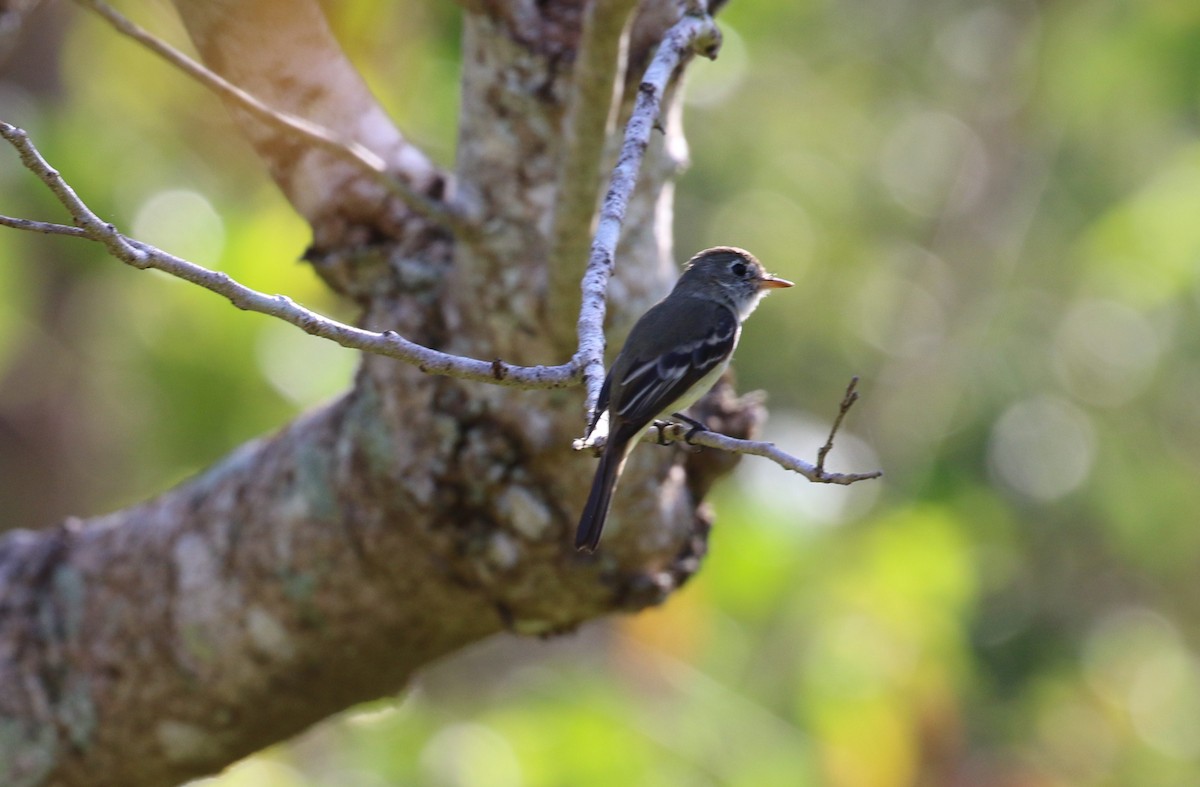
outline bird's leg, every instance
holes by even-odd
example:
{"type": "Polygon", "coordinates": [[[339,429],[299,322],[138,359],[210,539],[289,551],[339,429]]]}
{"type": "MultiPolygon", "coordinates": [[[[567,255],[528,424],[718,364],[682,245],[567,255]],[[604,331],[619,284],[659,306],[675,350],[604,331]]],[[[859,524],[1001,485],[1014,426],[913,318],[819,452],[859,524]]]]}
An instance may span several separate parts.
{"type": "Polygon", "coordinates": [[[683,438],[686,443],[691,444],[691,439],[696,433],[704,431],[709,431],[706,425],[697,420],[678,412],[672,414],[672,417],[687,424],[690,428],[683,438]]]}
{"type": "Polygon", "coordinates": [[[669,421],[660,419],[655,419],[652,423],[653,428],[657,430],[658,436],[656,441],[658,445],[663,446],[670,445],[669,441],[665,439],[665,429],[673,424],[669,421]]]}

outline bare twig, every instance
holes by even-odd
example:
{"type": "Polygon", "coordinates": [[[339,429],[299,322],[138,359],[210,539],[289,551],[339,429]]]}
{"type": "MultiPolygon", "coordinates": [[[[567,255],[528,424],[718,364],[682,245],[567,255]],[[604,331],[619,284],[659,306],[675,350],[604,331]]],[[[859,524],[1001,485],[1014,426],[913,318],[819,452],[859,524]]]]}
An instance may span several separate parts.
{"type": "Polygon", "coordinates": [[[28,230],[86,237],[105,245],[113,256],[139,269],[153,268],[193,283],[225,297],[239,308],[277,317],[313,335],[328,339],[346,347],[389,356],[417,366],[424,372],[523,388],[558,388],[575,384],[581,375],[574,362],[557,366],[515,366],[499,360],[488,361],[466,358],[437,351],[410,341],[391,331],[376,333],[335,321],[299,305],[283,295],[267,295],[241,284],[222,272],[210,270],[123,235],[112,225],[100,219],[46,161],[22,129],[0,121],[0,135],[17,149],[23,163],[55,194],[74,219],[79,229],[41,222],[7,221],[5,225],[28,230]]]}
{"type": "Polygon", "coordinates": [[[34,232],[85,238],[89,237],[87,232],[78,227],[11,217],[0,215],[0,226],[4,226],[34,232]]]}
{"type": "Polygon", "coordinates": [[[67,210],[87,237],[105,245],[111,254],[138,268],[148,267],[143,254],[126,238],[92,212],[60,175],[41,155],[24,130],[0,121],[0,134],[16,149],[23,164],[42,180],[67,210]]]}
{"type": "Polygon", "coordinates": [[[256,97],[235,85],[134,23],[102,0],[76,0],[81,4],[93,10],[118,31],[146,47],[223,98],[233,103],[264,124],[299,138],[357,167],[385,189],[399,198],[416,214],[446,229],[459,238],[473,245],[481,245],[482,232],[476,224],[462,215],[451,205],[430,198],[414,189],[407,181],[390,172],[383,158],[362,144],[349,140],[314,122],[273,108],[256,97]]]}
{"type": "Polygon", "coordinates": [[[859,378],[855,375],[850,381],[840,404],[838,413],[832,425],[826,443],[817,451],[817,462],[815,468],[818,473],[824,473],[824,465],[826,457],[832,449],[835,436],[849,410],[858,399],[859,395],[856,390],[859,378]]]}
{"type": "Polygon", "coordinates": [[[710,16],[689,13],[667,31],[641,83],[633,111],[627,125],[621,151],[602,204],[586,270],[581,283],[582,301],[577,324],[578,347],[574,361],[582,371],[587,391],[586,402],[588,414],[595,408],[604,374],[604,341],[603,325],[606,308],[606,289],[614,264],[615,251],[624,217],[652,131],[657,120],[667,82],[682,62],[695,51],[713,59],[719,47],[720,34],[710,16]]]}
{"type": "MultiPolygon", "coordinates": [[[[641,440],[663,445],[679,442],[735,453],[759,456],[770,460],[787,470],[795,471],[814,483],[849,485],[857,482],[882,477],[882,470],[863,473],[831,473],[824,469],[825,458],[832,448],[834,436],[839,429],[847,412],[859,396],[855,390],[858,378],[854,377],[849,385],[826,443],[818,452],[816,465],[784,452],[771,442],[740,439],[704,429],[698,422],[684,423],[669,420],[656,422],[656,428],[647,431],[641,440]]],[[[573,444],[575,450],[590,450],[597,455],[601,453],[608,436],[597,430],[585,438],[576,439],[573,444]]]]}
{"type": "Polygon", "coordinates": [[[814,465],[779,449],[774,443],[733,438],[713,431],[694,431],[690,425],[672,423],[661,429],[661,439],[665,442],[685,441],[692,445],[702,446],[730,452],[757,456],[769,459],[785,469],[796,472],[815,483],[849,485],[857,482],[882,477],[882,470],[865,473],[830,473],[819,465],[814,465]]]}

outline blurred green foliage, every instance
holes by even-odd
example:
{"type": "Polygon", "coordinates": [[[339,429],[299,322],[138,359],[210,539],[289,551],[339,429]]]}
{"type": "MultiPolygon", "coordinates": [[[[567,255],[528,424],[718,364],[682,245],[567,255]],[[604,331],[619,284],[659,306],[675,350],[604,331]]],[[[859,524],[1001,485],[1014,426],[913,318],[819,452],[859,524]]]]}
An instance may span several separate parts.
{"type": "MultiPolygon", "coordinates": [[[[694,163],[677,192],[677,256],[720,242],[744,245],[800,287],[769,299],[749,324],[736,365],[744,388],[769,389],[775,409],[769,437],[801,455],[816,452],[849,376],[860,375],[862,396],[832,457],[834,469],[886,469],[885,481],[848,489],[815,488],[753,458],[713,501],[720,515],[705,570],[663,608],[546,643],[498,638],[429,670],[402,699],[366,706],[227,771],[211,787],[343,785],[1162,785],[1200,780],[1200,598],[1193,581],[1200,553],[1200,142],[1200,4],[1168,0],[735,2],[721,13],[727,43],[718,62],[692,64],[686,121],[694,163]]],[[[122,267],[82,242],[0,230],[0,506],[13,526],[42,525],[69,513],[96,513],[148,496],[347,385],[355,357],[187,286],[122,267]]],[[[144,239],[310,305],[347,316],[298,258],[309,238],[212,98],[75,8],[50,8],[0,75],[0,117],[24,127],[96,210],[144,239]]],[[[446,165],[453,157],[459,20],[452,4],[364,1],[326,4],[355,61],[405,131],[446,165]]],[[[58,221],[63,214],[9,154],[0,153],[0,213],[58,221]]],[[[167,8],[138,7],[150,27],[183,40],[167,8]]]]}

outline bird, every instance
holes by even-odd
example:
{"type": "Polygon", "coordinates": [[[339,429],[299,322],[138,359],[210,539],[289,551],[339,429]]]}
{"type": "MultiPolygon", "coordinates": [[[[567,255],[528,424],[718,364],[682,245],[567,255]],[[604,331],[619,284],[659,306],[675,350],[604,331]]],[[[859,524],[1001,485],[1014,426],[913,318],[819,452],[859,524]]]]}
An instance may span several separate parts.
{"type": "Polygon", "coordinates": [[[707,392],[724,373],[740,337],[741,325],[769,290],[792,287],[794,283],[768,273],[749,251],[731,246],[719,246],[701,251],[689,260],[670,294],[651,307],[634,325],[603,382],[585,440],[589,440],[599,424],[607,419],[607,437],[576,532],[575,549],[590,553],[597,549],[614,491],[630,451],[658,418],[684,410],[707,392]]]}

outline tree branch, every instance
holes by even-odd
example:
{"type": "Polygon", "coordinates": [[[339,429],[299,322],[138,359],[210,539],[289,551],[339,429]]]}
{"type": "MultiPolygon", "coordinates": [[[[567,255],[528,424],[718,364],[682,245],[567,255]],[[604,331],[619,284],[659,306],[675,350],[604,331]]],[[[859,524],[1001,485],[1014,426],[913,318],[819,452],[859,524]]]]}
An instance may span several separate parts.
{"type": "MultiPolygon", "coordinates": [[[[604,613],[659,603],[697,569],[705,531],[696,509],[697,492],[669,456],[628,481],[619,508],[630,526],[615,534],[602,558],[580,558],[570,546],[571,510],[586,489],[587,477],[563,459],[562,443],[576,416],[569,397],[531,396],[424,375],[368,356],[348,395],[295,420],[271,437],[246,444],[202,474],[148,502],[84,523],[73,520],[45,533],[14,532],[0,540],[0,782],[33,785],[164,785],[214,770],[358,701],[392,692],[427,661],[506,627],[520,633],[552,634],[604,613]]],[[[89,209],[19,128],[0,123],[0,133],[68,210],[78,227],[13,219],[5,226],[92,239],[129,265],[163,271],[348,347],[400,359],[441,375],[527,388],[577,385],[586,362],[591,407],[603,372],[605,293],[624,216],[668,83],[694,49],[715,53],[717,34],[709,18],[692,14],[670,29],[643,79],[583,282],[577,355],[562,367],[516,366],[449,355],[398,337],[344,325],[123,235],[89,209]]],[[[449,306],[480,310],[451,285],[424,304],[392,291],[371,294],[367,324],[396,326],[434,346],[461,326],[445,318],[449,306]]],[[[541,85],[549,68],[482,24],[491,59],[464,63],[464,80],[480,96],[519,69],[541,85]]],[[[314,11],[311,0],[254,0],[244,3],[175,0],[195,15],[226,13],[234,48],[280,31],[263,27],[272,16],[240,17],[248,6],[314,11]]],[[[527,150],[545,149],[552,124],[530,123],[529,113],[508,112],[527,150]]],[[[775,447],[702,432],[691,442],[778,458],[775,447]]],[[[223,70],[220,18],[194,20],[214,49],[201,48],[208,62],[223,70]]],[[[513,192],[551,193],[556,173],[548,166],[510,184],[513,192]]],[[[360,102],[349,116],[330,121],[333,132],[379,121],[379,108],[360,102]]],[[[429,233],[402,253],[445,254],[444,233],[429,233]]],[[[514,211],[505,218],[524,229],[549,214],[514,211]]],[[[333,211],[353,190],[328,188],[321,196],[333,211]]],[[[285,123],[272,133],[320,143],[285,123]]],[[[292,68],[306,51],[300,43],[282,53],[292,68]]],[[[530,312],[496,310],[489,317],[533,319],[530,312]]],[[[652,192],[663,176],[649,170],[641,176],[652,192]]],[[[546,91],[545,113],[558,114],[555,92],[546,91]]],[[[482,121],[514,105],[482,106],[482,121]]],[[[663,0],[657,10],[674,20],[676,2],[663,0]]],[[[667,426],[666,434],[684,440],[687,429],[667,426]]],[[[338,83],[323,86],[337,108],[338,83]]],[[[484,138],[493,127],[484,122],[470,130],[484,138]]],[[[246,66],[252,77],[265,69],[260,59],[246,66]]],[[[850,483],[822,470],[826,483],[850,483]]],[[[798,473],[811,465],[787,457],[798,473]]]]}
{"type": "Polygon", "coordinates": [[[585,269],[599,190],[602,155],[613,124],[624,81],[628,29],[637,0],[596,0],[587,7],[573,74],[573,90],[564,133],[564,148],[557,181],[554,220],[551,230],[549,260],[549,325],[559,336],[555,344],[565,349],[575,340],[569,334],[570,316],[577,313],[579,281],[585,269]]]}
{"type": "Polygon", "coordinates": [[[453,570],[429,571],[428,562],[441,558],[425,535],[431,514],[408,499],[363,495],[363,487],[393,476],[402,455],[371,454],[359,432],[382,429],[366,396],[355,394],[307,415],[268,440],[251,442],[204,473],[153,501],[86,522],[71,520],[47,532],[13,531],[0,540],[0,751],[0,783],[8,785],[168,785],[212,771],[356,702],[399,690],[412,670],[437,656],[503,628],[490,588],[457,580],[453,570]],[[439,615],[456,621],[453,626],[438,626],[439,615]]]}
{"type": "MultiPolygon", "coordinates": [[[[693,52],[698,52],[711,59],[716,57],[720,44],[720,33],[700,0],[689,0],[686,13],[666,34],[640,85],[635,107],[626,127],[624,140],[601,211],[582,285],[583,298],[578,319],[578,348],[575,358],[581,369],[587,390],[586,409],[590,423],[604,376],[604,321],[607,285],[613,269],[616,249],[624,216],[652,130],[658,121],[663,94],[668,80],[693,52]]],[[[883,471],[847,474],[830,473],[824,469],[824,462],[847,411],[856,399],[856,378],[851,382],[825,446],[821,447],[816,466],[786,453],[771,443],[745,440],[673,424],[659,429],[657,438],[648,435],[643,438],[669,442],[686,438],[687,442],[733,453],[762,456],[817,483],[847,484],[880,477],[883,471]]],[[[602,438],[590,435],[573,443],[576,450],[602,447],[602,438]]],[[[570,261],[556,259],[558,264],[570,261]]]]}
{"type": "MultiPolygon", "coordinates": [[[[656,427],[643,435],[642,441],[665,445],[678,442],[719,450],[729,453],[759,456],[774,462],[784,469],[796,472],[815,483],[848,485],[861,481],[882,477],[882,470],[863,473],[831,473],[824,468],[826,458],[832,449],[835,437],[841,426],[848,411],[858,399],[856,389],[858,378],[854,376],[848,386],[826,442],[818,449],[816,464],[809,463],[778,448],[774,443],[736,438],[703,428],[699,422],[681,423],[670,421],[656,422],[656,427]]],[[[577,439],[572,443],[575,450],[591,450],[599,455],[608,436],[593,434],[585,438],[577,439]]]]}
{"type": "Polygon", "coordinates": [[[652,132],[658,119],[667,82],[681,64],[695,51],[714,59],[720,46],[720,33],[709,15],[695,15],[688,13],[667,31],[640,85],[633,112],[627,124],[621,151],[603,202],[586,269],[581,283],[582,299],[577,325],[578,347],[574,361],[582,371],[587,391],[586,402],[587,420],[595,408],[604,375],[604,324],[607,285],[613,269],[616,249],[626,209],[637,181],[638,172],[652,132]]]}
{"type": "MultiPolygon", "coordinates": [[[[841,485],[848,485],[861,481],[882,477],[883,471],[875,471],[864,473],[830,473],[821,466],[824,456],[820,456],[817,466],[777,448],[774,443],[733,438],[713,431],[697,431],[685,424],[669,423],[661,429],[661,439],[665,442],[679,442],[716,449],[732,453],[752,455],[768,459],[785,469],[799,473],[811,482],[841,485]]],[[[654,440],[656,436],[650,436],[645,439],[654,440]]]]}
{"type": "MultiPolygon", "coordinates": [[[[615,168],[582,286],[585,296],[579,319],[579,348],[573,361],[557,366],[516,366],[497,359],[489,362],[437,351],[408,340],[393,331],[377,333],[342,323],[307,309],[283,295],[268,295],[246,287],[222,272],[213,271],[126,236],[94,214],[44,158],[23,130],[0,121],[0,134],[16,148],[24,164],[52,190],[80,227],[0,217],[0,224],[23,230],[88,238],[104,244],[112,255],[138,269],[154,268],[224,296],[238,308],[277,317],[309,333],[346,347],[402,360],[427,373],[529,389],[571,387],[583,373],[588,386],[588,410],[593,409],[603,374],[603,321],[608,277],[611,273],[620,227],[661,102],[667,80],[693,49],[704,48],[705,55],[715,56],[714,28],[709,17],[686,16],[667,33],[640,86],[638,100],[627,127],[621,156],[615,168]],[[593,365],[599,365],[599,376],[589,378],[580,362],[597,345],[593,365]],[[589,299],[595,308],[588,312],[589,299]]],[[[764,457],[815,482],[843,484],[879,477],[883,473],[833,474],[824,470],[824,462],[845,414],[857,398],[855,377],[851,382],[829,436],[815,466],[782,451],[771,443],[743,440],[705,431],[691,434],[687,442],[716,449],[764,457]]],[[[160,46],[184,60],[181,69],[195,68],[286,124],[308,122],[279,114],[137,28],[99,0],[79,0],[94,7],[120,29],[156,49],[160,46]]],[[[676,424],[659,429],[659,441],[675,441],[687,434],[676,424]]],[[[576,440],[576,448],[594,444],[576,440]]]]}
{"type": "Polygon", "coordinates": [[[126,236],[100,218],[83,202],[55,169],[49,165],[23,130],[0,121],[0,135],[14,146],[25,166],[41,179],[66,208],[80,229],[51,224],[14,219],[3,222],[7,226],[34,231],[85,237],[105,245],[112,256],[136,268],[152,268],[193,283],[225,297],[239,308],[280,318],[312,335],[331,340],[345,347],[392,357],[416,366],[424,372],[463,379],[524,388],[560,388],[575,384],[580,376],[573,362],[557,366],[517,366],[499,360],[487,361],[467,358],[438,351],[410,341],[391,331],[376,333],[339,322],[302,307],[284,295],[267,295],[243,285],[222,272],[213,271],[126,236]]]}
{"type": "Polygon", "coordinates": [[[82,5],[94,11],[120,33],[138,42],[227,101],[246,112],[256,120],[273,129],[303,140],[353,166],[387,191],[398,198],[417,215],[444,228],[466,242],[482,247],[482,231],[476,223],[468,219],[452,205],[430,198],[416,190],[405,178],[393,173],[397,171],[411,179],[419,173],[397,168],[395,161],[390,164],[380,155],[365,145],[347,138],[317,123],[276,109],[202,65],[134,23],[102,0],[76,0],[82,5]]]}
{"type": "MultiPolygon", "coordinates": [[[[831,427],[827,440],[817,453],[817,462],[814,469],[817,474],[823,474],[826,457],[832,449],[835,436],[849,410],[858,399],[859,395],[856,389],[859,379],[856,375],[850,381],[840,404],[838,413],[831,427]]],[[[876,477],[882,473],[880,472],[868,477],[876,477]]]]}
{"type": "Polygon", "coordinates": [[[60,235],[72,237],[88,238],[88,232],[78,227],[46,222],[37,221],[0,215],[0,226],[6,226],[11,228],[46,234],[60,235]]]}

